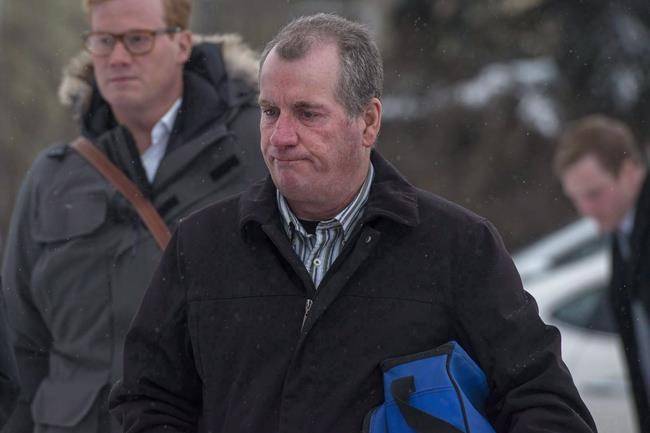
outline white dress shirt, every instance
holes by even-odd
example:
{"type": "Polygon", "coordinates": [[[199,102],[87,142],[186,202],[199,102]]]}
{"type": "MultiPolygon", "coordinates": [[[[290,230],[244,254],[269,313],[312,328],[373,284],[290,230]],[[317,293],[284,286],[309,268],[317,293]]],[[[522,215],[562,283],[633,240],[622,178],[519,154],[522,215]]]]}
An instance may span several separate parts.
{"type": "Polygon", "coordinates": [[[153,183],[156,173],[165,154],[169,138],[182,100],[180,97],[154,126],[151,132],[151,145],[140,155],[141,161],[146,173],[149,182],[153,183]]]}

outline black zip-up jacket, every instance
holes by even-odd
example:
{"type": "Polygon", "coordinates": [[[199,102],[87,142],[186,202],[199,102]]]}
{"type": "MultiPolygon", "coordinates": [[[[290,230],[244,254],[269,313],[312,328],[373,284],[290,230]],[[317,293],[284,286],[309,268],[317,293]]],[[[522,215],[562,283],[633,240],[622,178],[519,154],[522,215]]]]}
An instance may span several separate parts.
{"type": "MultiPolygon", "coordinates": [[[[120,431],[107,409],[107,397],[111,384],[121,376],[123,339],[162,252],[127,200],[83,158],[65,144],[53,146],[39,155],[26,177],[14,210],[3,267],[3,287],[10,323],[15,335],[15,347],[23,388],[20,404],[6,431],[13,433],[84,432],[120,431]]],[[[147,180],[136,146],[129,132],[115,122],[109,107],[101,97],[93,83],[87,55],[76,59],[67,73],[62,93],[80,112],[81,129],[151,200],[169,226],[173,228],[179,218],[220,199],[233,195],[267,173],[259,148],[259,109],[257,105],[257,59],[236,37],[224,37],[195,45],[184,71],[183,99],[170,135],[167,151],[152,183],[147,180]]]]}
{"type": "Polygon", "coordinates": [[[150,286],[126,340],[124,377],[111,393],[111,409],[129,433],[188,432],[235,433],[360,433],[365,414],[384,400],[380,364],[384,359],[426,351],[454,339],[459,342],[486,372],[491,391],[487,406],[488,417],[499,432],[594,433],[594,422],[579,396],[560,354],[560,334],[540,320],[534,299],[522,289],[520,278],[493,225],[460,207],[410,185],[375,152],[371,159],[376,171],[361,223],[316,290],[305,268],[293,250],[282,227],[270,177],[235,198],[214,205],[181,221],[150,286]],[[306,300],[314,302],[305,318],[306,300]]]}

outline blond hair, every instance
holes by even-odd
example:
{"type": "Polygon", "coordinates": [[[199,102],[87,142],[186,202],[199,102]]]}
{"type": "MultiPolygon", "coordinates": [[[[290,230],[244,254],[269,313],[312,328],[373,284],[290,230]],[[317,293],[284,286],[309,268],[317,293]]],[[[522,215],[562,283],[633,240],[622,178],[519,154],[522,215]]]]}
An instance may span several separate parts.
{"type": "MultiPolygon", "coordinates": [[[[192,5],[192,0],[161,0],[164,8],[164,17],[165,22],[168,27],[177,27],[184,30],[188,29],[192,5]]],[[[85,11],[89,14],[93,6],[112,0],[83,0],[83,6],[85,11]]]]}

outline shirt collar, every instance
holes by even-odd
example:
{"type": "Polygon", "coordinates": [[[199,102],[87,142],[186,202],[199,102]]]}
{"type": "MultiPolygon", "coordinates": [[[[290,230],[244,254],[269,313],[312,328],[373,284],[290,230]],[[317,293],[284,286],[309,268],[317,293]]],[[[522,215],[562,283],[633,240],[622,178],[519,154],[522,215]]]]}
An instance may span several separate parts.
{"type": "MultiPolygon", "coordinates": [[[[370,158],[374,169],[374,177],[369,193],[368,200],[364,207],[361,218],[365,222],[381,219],[391,220],[395,223],[413,227],[419,225],[418,189],[412,185],[386,160],[373,148],[370,158]]],[[[272,180],[271,176],[267,174],[265,178],[256,182],[244,191],[239,201],[239,227],[243,235],[247,237],[249,232],[247,228],[250,223],[255,223],[262,227],[271,224],[282,224],[282,219],[277,203],[277,189],[272,180]]]]}
{"type": "Polygon", "coordinates": [[[141,155],[141,160],[149,182],[153,182],[156,173],[165,154],[173,126],[183,99],[179,98],[174,103],[158,122],[154,126],[151,132],[151,144],[141,155]]]}
{"type": "MultiPolygon", "coordinates": [[[[361,188],[353,200],[342,210],[337,215],[330,219],[319,223],[319,227],[332,228],[336,226],[341,226],[345,237],[348,236],[356,221],[358,216],[368,199],[370,189],[374,176],[374,168],[371,162],[367,175],[361,188]]],[[[279,209],[285,231],[291,237],[296,230],[304,236],[308,236],[308,234],[296,216],[291,210],[286,200],[277,188],[276,191],[276,198],[278,209],[279,209]]]]}
{"type": "Polygon", "coordinates": [[[183,98],[178,98],[170,108],[153,127],[151,134],[151,146],[155,146],[166,145],[181,104],[183,98]]]}
{"type": "Polygon", "coordinates": [[[629,237],[633,230],[635,220],[635,216],[636,208],[631,208],[626,214],[621,222],[618,227],[618,231],[625,235],[629,237]]]}

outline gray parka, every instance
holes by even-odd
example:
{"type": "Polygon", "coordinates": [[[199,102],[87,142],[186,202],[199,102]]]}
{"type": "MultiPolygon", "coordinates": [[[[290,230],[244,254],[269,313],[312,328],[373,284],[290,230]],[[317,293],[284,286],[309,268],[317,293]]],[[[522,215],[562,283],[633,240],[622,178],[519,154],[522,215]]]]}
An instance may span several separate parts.
{"type": "MultiPolygon", "coordinates": [[[[106,412],[106,396],[111,383],[121,376],[122,350],[124,336],[161,254],[155,242],[126,200],[99,174],[65,143],[49,147],[39,155],[27,175],[15,206],[2,271],[9,321],[15,334],[15,346],[23,388],[20,406],[5,432],[105,432],[118,430],[106,412]]],[[[66,72],[60,93],[63,102],[74,107],[80,121],[82,134],[94,141],[152,201],[171,228],[181,217],[214,201],[236,193],[267,172],[259,151],[256,56],[235,35],[196,40],[191,57],[185,68],[183,101],[171,134],[166,154],[152,184],[147,181],[133,139],[126,129],[116,124],[109,107],[96,89],[88,56],[83,54],[73,60],[66,72]]]]}

